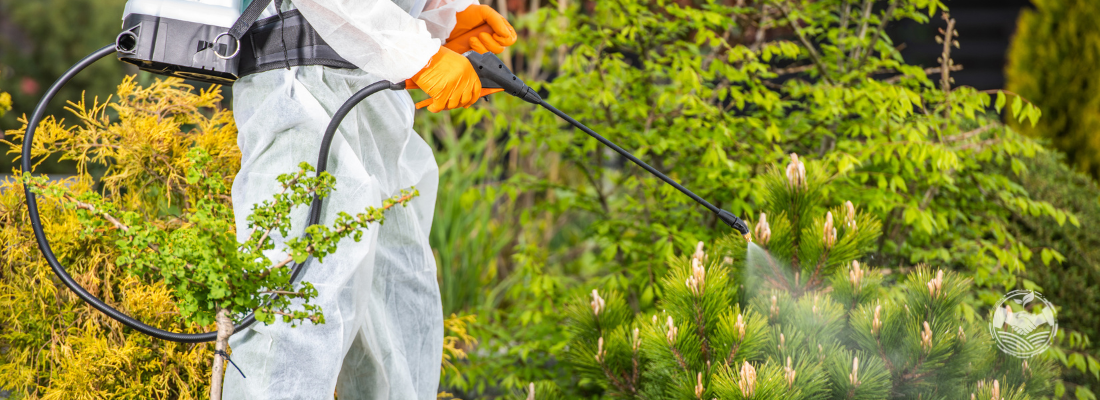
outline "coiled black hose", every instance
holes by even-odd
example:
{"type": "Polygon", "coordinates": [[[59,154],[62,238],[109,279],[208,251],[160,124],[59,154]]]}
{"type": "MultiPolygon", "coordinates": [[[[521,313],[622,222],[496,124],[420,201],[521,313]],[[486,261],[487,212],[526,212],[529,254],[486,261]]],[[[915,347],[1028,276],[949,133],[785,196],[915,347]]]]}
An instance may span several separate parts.
{"type": "MultiPolygon", "coordinates": [[[[507,93],[545,108],[615,151],[705,207],[726,224],[747,236],[749,227],[740,219],[729,212],[715,206],[612,142],[546,102],[533,90],[511,73],[496,56],[490,53],[483,54],[467,53],[467,57],[476,68],[484,87],[504,88],[507,93]]],[[[149,336],[165,340],[184,343],[195,343],[215,341],[217,332],[187,334],[165,331],[143,323],[111,307],[92,295],[74,280],[56,258],[44,234],[37,206],[36,198],[30,187],[24,184],[29,216],[38,245],[51,268],[64,284],[86,302],[110,317],[149,336]]],[[[116,51],[116,44],[111,44],[94,52],[77,63],[62,75],[47,91],[36,107],[28,124],[22,151],[22,168],[24,172],[31,170],[31,150],[34,134],[45,113],[45,108],[57,93],[70,79],[96,61],[116,51]]],[[[405,84],[380,81],[365,87],[353,95],[337,110],[325,131],[320,148],[316,169],[317,176],[326,170],[331,144],[339,125],[356,105],[371,95],[384,90],[405,90],[405,84]]],[[[323,199],[315,195],[311,205],[307,227],[319,223],[323,199]]],[[[249,313],[234,329],[234,334],[255,322],[254,313],[249,313]]],[[[292,266],[291,283],[304,271],[305,262],[292,266]]]]}
{"type": "MultiPolygon", "coordinates": [[[[108,305],[90,293],[74,280],[56,258],[45,235],[40,218],[36,196],[25,182],[24,187],[29,218],[39,248],[53,271],[67,288],[73,291],[79,298],[113,319],[148,336],[164,340],[183,343],[197,343],[215,341],[217,332],[190,334],[166,331],[149,325],[131,317],[108,305]]],[[[68,81],[92,64],[116,51],[116,45],[113,43],[94,52],[75,64],[51,85],[37,105],[28,123],[23,145],[21,165],[23,172],[31,171],[31,151],[35,132],[45,113],[48,104],[68,81]]],[[[382,81],[365,87],[348,99],[335,113],[326,130],[319,153],[316,172],[319,175],[326,170],[331,143],[339,125],[346,116],[357,104],[373,94],[385,90],[403,90],[406,85],[382,81]]],[[[307,227],[319,223],[323,199],[315,195],[312,203],[307,227]]],[[[256,321],[253,313],[249,313],[234,327],[234,333],[246,328],[256,321]]],[[[291,283],[303,272],[305,262],[292,266],[291,283]]]]}

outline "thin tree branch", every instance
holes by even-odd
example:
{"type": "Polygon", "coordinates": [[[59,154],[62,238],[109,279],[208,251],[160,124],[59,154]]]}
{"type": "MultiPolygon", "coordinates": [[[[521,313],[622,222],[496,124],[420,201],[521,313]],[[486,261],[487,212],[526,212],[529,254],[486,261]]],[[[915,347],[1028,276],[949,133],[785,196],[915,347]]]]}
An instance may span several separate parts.
{"type": "MultiPolygon", "coordinates": [[[[887,83],[898,83],[905,75],[897,75],[892,77],[882,80],[882,82],[887,83]]],[[[925,74],[929,74],[938,73],[942,71],[941,67],[931,67],[933,68],[928,68],[923,71],[925,74]]],[[[948,68],[952,71],[958,71],[963,69],[963,65],[959,64],[953,64],[948,68]]]]}
{"type": "Polygon", "coordinates": [[[837,44],[838,48],[836,60],[838,70],[843,70],[842,57],[844,53],[844,46],[843,42],[846,36],[851,9],[851,2],[848,0],[844,0],[843,3],[844,4],[843,13],[841,17],[840,27],[838,35],[837,44]]]}
{"type": "Polygon", "coordinates": [[[807,49],[812,59],[819,69],[821,73],[821,77],[829,84],[835,84],[828,76],[827,71],[816,49],[806,37],[798,23],[791,18],[790,14],[784,6],[780,6],[778,7],[803,44],[807,49]]]}
{"type": "Polygon", "coordinates": [[[862,20],[859,34],[856,45],[852,49],[849,55],[849,59],[853,59],[860,55],[861,43],[866,36],[867,29],[869,24],[870,14],[873,5],[871,0],[864,0],[862,7],[862,20]]]}
{"type": "Polygon", "coordinates": [[[868,57],[874,50],[875,45],[877,45],[877,42],[883,34],[883,30],[892,17],[892,15],[896,9],[896,0],[892,0],[889,6],[883,16],[880,22],[877,34],[872,37],[871,42],[862,54],[857,64],[862,67],[868,57]]]}
{"type": "Polygon", "coordinates": [[[963,133],[957,135],[949,136],[943,139],[945,143],[946,142],[953,142],[966,140],[983,133],[987,131],[997,124],[989,124],[979,128],[963,133]]]}

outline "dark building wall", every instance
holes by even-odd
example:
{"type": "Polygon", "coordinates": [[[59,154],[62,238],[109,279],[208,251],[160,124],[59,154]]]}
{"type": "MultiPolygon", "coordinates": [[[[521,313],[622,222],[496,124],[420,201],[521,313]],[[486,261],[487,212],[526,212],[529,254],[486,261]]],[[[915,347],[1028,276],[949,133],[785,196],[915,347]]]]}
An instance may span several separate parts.
{"type": "MultiPolygon", "coordinates": [[[[952,73],[956,85],[972,86],[978,89],[998,89],[1004,87],[1004,70],[1007,60],[1007,51],[1016,27],[1017,18],[1020,10],[1031,5],[1028,0],[949,0],[944,2],[949,8],[950,16],[955,19],[961,48],[952,49],[952,58],[956,65],[963,65],[963,70],[952,73]]],[[[940,28],[946,28],[946,22],[937,14],[929,24],[918,24],[912,21],[898,22],[889,32],[896,45],[905,44],[902,54],[907,62],[928,67],[939,66],[937,61],[942,51],[942,45],[934,42],[940,28]]]]}

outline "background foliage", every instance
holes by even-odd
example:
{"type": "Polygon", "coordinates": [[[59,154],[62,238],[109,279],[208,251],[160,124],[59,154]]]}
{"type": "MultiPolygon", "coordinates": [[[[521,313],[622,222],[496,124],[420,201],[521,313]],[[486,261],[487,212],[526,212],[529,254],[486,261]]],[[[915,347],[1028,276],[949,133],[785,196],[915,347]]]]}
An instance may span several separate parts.
{"type": "Polygon", "coordinates": [[[1009,53],[1009,64],[1006,69],[1007,88],[1038,104],[1045,114],[1043,120],[1035,127],[1020,127],[1022,131],[1030,135],[1049,139],[1052,146],[1067,155],[1066,161],[1094,178],[1100,178],[1100,136],[1096,135],[1100,128],[1100,96],[1094,88],[1100,85],[1100,70],[1094,67],[1100,60],[1100,32],[1094,23],[1100,16],[1100,3],[1086,0],[1032,0],[1034,8],[1021,10],[1016,34],[1009,53]]]}
{"type": "MultiPolygon", "coordinates": [[[[19,128],[16,118],[29,114],[49,85],[75,62],[95,50],[113,42],[121,26],[121,16],[125,0],[48,0],[38,1],[0,0],[0,24],[4,30],[0,37],[0,87],[12,95],[15,108],[11,114],[0,119],[0,130],[19,128]]],[[[105,61],[91,66],[87,72],[76,77],[59,94],[58,99],[79,99],[83,92],[90,100],[96,97],[105,98],[113,93],[123,72],[133,73],[137,70],[117,62],[105,61]]],[[[71,164],[57,165],[50,161],[43,172],[69,172],[71,164]]],[[[8,170],[15,165],[10,155],[0,156],[0,168],[8,170]]],[[[60,115],[63,111],[64,103],[58,100],[49,110],[51,114],[60,115]]]]}

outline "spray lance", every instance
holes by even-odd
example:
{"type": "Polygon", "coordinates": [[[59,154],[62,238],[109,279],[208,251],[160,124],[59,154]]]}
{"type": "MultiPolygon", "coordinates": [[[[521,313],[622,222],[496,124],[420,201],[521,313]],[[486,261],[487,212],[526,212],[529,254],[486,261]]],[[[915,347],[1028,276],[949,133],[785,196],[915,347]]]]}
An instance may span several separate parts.
{"type": "MultiPolygon", "coordinates": [[[[21,168],[24,172],[31,171],[31,152],[36,131],[45,114],[47,106],[65,84],[86,68],[104,57],[117,53],[119,59],[153,73],[221,84],[232,84],[239,76],[237,55],[241,52],[241,36],[255,23],[258,16],[271,0],[258,0],[249,5],[228,31],[224,22],[212,24],[158,15],[165,10],[181,10],[167,6],[172,3],[200,19],[216,16],[218,10],[207,4],[176,0],[132,0],[128,4],[123,31],[113,43],[97,50],[75,64],[51,85],[37,105],[28,122],[22,150],[21,168]],[[224,37],[236,40],[223,45],[219,40],[224,37]]],[[[546,109],[676,189],[713,213],[726,224],[748,238],[749,229],[746,223],[730,212],[717,207],[624,149],[548,103],[536,92],[510,71],[498,57],[491,53],[480,54],[472,51],[464,54],[477,72],[484,89],[497,89],[546,109]]],[[[36,195],[25,182],[24,189],[28,214],[38,247],[52,270],[66,287],[91,306],[125,325],[151,337],[180,343],[197,343],[215,341],[217,332],[190,334],[167,331],[146,324],[108,305],[90,293],[72,278],[53,252],[42,225],[36,195]]],[[[376,93],[386,90],[406,90],[405,82],[380,81],[363,88],[350,97],[333,115],[322,139],[316,169],[318,175],[326,171],[331,143],[343,119],[363,100],[376,93]]],[[[324,200],[315,196],[310,208],[307,226],[318,224],[324,200]]],[[[234,334],[255,322],[255,316],[249,313],[234,328],[234,334]]],[[[291,282],[295,282],[307,262],[292,265],[291,282]]],[[[470,37],[486,30],[486,26],[462,36],[470,37]]],[[[240,62],[255,62],[254,59],[242,57],[240,62]]],[[[285,58],[280,61],[279,67],[290,62],[285,58]]],[[[285,18],[280,10],[280,21],[285,18]]]]}

